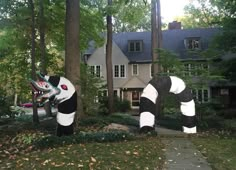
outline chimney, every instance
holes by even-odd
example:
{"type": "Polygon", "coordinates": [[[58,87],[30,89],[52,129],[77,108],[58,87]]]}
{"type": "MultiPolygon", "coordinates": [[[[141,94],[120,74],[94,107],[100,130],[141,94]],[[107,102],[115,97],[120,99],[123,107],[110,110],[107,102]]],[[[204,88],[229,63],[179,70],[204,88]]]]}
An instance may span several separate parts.
{"type": "Polygon", "coordinates": [[[181,29],[181,22],[174,21],[168,24],[168,30],[179,29],[181,29]]]}

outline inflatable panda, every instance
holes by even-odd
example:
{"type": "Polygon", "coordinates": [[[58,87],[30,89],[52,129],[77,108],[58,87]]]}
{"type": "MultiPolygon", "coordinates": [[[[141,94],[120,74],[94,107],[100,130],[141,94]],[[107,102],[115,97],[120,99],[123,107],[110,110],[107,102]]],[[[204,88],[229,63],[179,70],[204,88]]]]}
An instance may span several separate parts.
{"type": "Polygon", "coordinates": [[[63,77],[55,76],[50,76],[39,74],[38,75],[38,79],[37,81],[31,80],[30,83],[33,90],[35,100],[41,103],[45,103],[51,101],[55,102],[58,106],[58,112],[56,116],[57,124],[57,130],[56,135],[59,136],[68,135],[72,135],[74,131],[73,124],[76,111],[77,107],[77,96],[76,91],[72,83],[67,79],[63,77]]]}
{"type": "Polygon", "coordinates": [[[195,104],[192,96],[191,89],[187,88],[183,80],[175,76],[167,76],[165,77],[154,77],[148,84],[144,89],[140,99],[140,132],[144,132],[144,133],[155,130],[154,129],[155,121],[155,106],[158,96],[163,96],[167,94],[168,93],[174,93],[177,97],[180,103],[180,109],[182,113],[182,119],[183,123],[182,127],[184,133],[196,133],[197,131],[196,125],[195,110],[195,104]]]}

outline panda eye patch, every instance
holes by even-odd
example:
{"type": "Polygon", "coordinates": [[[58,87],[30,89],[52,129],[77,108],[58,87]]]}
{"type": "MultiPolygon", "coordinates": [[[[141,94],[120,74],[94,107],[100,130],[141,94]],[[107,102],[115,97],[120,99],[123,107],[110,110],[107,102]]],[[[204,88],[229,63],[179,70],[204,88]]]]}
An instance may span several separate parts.
{"type": "Polygon", "coordinates": [[[68,90],[67,86],[64,84],[62,84],[61,87],[63,90],[68,90]]]}

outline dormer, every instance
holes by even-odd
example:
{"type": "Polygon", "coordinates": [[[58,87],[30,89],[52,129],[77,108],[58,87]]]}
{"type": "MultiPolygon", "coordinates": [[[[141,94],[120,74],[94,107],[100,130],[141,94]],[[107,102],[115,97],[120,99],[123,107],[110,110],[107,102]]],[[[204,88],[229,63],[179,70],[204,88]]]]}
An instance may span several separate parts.
{"type": "Polygon", "coordinates": [[[143,50],[143,41],[141,40],[129,40],[128,43],[128,51],[131,52],[142,52],[143,50]]]}
{"type": "Polygon", "coordinates": [[[185,48],[188,50],[196,50],[197,48],[197,50],[201,49],[201,46],[200,37],[187,37],[189,38],[185,38],[184,41],[185,48]]]}

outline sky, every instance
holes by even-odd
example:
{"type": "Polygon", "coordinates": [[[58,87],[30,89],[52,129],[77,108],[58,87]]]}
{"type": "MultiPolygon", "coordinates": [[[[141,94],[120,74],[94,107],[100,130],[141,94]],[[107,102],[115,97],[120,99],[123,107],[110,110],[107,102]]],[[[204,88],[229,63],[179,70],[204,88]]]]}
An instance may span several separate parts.
{"type": "Polygon", "coordinates": [[[183,10],[185,5],[188,5],[191,0],[160,0],[161,6],[161,12],[162,20],[167,23],[170,22],[174,21],[174,19],[176,16],[180,16],[184,15],[184,11],[183,10]]]}

